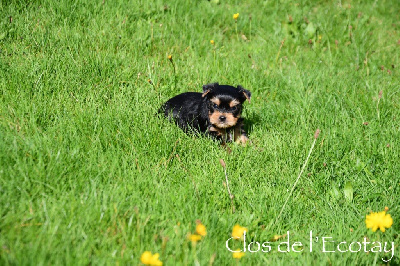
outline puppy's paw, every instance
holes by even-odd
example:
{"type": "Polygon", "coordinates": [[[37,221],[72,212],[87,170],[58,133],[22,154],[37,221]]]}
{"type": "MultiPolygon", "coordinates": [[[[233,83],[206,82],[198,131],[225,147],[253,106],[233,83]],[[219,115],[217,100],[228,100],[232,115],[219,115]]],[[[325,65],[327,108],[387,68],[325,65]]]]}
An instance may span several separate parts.
{"type": "Polygon", "coordinates": [[[241,135],[238,139],[237,137],[236,143],[240,143],[244,145],[246,144],[250,144],[251,142],[247,136],[245,135],[241,135]]]}

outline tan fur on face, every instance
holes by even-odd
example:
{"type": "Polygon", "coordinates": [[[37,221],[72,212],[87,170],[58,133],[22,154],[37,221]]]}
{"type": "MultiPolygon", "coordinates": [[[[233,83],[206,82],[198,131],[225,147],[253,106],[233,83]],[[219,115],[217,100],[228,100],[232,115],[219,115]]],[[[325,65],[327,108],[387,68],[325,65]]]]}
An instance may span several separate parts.
{"type": "Polygon", "coordinates": [[[238,121],[238,117],[234,117],[233,114],[229,113],[223,113],[216,111],[214,113],[210,113],[209,116],[211,124],[219,128],[229,128],[236,125],[237,121],[238,121]],[[219,119],[220,116],[225,116],[226,118],[227,119],[223,122],[222,123],[219,119]]]}
{"type": "Polygon", "coordinates": [[[217,136],[224,136],[222,135],[226,134],[226,130],[224,129],[222,129],[211,126],[210,128],[209,126],[209,131],[212,132],[216,132],[217,136]]]}
{"type": "Polygon", "coordinates": [[[239,104],[240,104],[240,102],[236,100],[232,100],[229,105],[231,108],[239,104]]]}
{"type": "Polygon", "coordinates": [[[210,99],[211,102],[218,105],[220,104],[220,100],[218,98],[214,97],[215,98],[210,99]]]}

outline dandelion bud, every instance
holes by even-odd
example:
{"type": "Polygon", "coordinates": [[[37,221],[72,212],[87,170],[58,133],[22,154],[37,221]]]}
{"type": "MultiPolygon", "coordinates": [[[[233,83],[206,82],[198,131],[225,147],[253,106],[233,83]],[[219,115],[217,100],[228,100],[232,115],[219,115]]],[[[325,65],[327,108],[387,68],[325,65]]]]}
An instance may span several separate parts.
{"type": "Polygon", "coordinates": [[[314,138],[317,139],[320,133],[320,129],[317,129],[314,135],[314,138]]]}
{"type": "Polygon", "coordinates": [[[223,159],[221,159],[219,160],[222,167],[225,168],[226,166],[226,165],[223,159]]]}

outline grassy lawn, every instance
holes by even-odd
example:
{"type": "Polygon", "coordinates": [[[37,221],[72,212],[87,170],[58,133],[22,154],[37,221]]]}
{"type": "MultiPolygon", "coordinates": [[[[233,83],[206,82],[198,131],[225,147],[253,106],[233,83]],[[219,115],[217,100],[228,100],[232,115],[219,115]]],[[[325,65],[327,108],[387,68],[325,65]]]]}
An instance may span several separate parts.
{"type": "MultiPolygon", "coordinates": [[[[157,252],[164,265],[304,265],[382,264],[385,260],[394,265],[400,264],[400,12],[400,2],[396,0],[368,1],[333,0],[319,1],[226,1],[222,0],[118,1],[53,1],[49,0],[27,1],[8,0],[0,2],[0,265],[58,265],[139,264],[143,251],[157,252]],[[251,104],[246,103],[243,115],[252,142],[248,145],[229,144],[230,152],[208,138],[188,135],[172,123],[155,115],[161,104],[178,93],[202,90],[202,85],[212,82],[242,86],[252,92],[251,104]],[[225,245],[236,224],[247,228],[246,247],[257,251],[257,242],[265,246],[257,252],[246,252],[242,259],[235,259],[225,245]],[[367,214],[383,211],[387,206],[394,224],[384,232],[368,229],[365,222],[367,214]],[[194,233],[198,219],[206,228],[208,234],[196,243],[188,239],[189,234],[194,233]],[[234,195],[233,206],[226,187],[224,170],[219,160],[224,159],[230,189],[234,195]],[[318,139],[314,138],[315,129],[321,129],[318,139]],[[232,16],[239,12],[237,22],[232,16]],[[294,185],[304,165],[304,170],[294,185]]],[[[244,240],[228,241],[229,248],[243,250],[244,240]]]]}

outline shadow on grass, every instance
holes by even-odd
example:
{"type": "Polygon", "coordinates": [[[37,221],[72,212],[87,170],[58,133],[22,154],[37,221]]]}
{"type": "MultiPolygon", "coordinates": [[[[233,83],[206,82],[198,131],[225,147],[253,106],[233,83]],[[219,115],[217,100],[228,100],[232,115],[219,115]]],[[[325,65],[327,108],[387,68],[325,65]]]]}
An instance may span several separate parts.
{"type": "Polygon", "coordinates": [[[249,113],[245,116],[244,117],[244,125],[245,131],[246,131],[249,136],[253,130],[253,127],[260,124],[261,122],[261,116],[254,112],[250,113],[249,113]]]}

